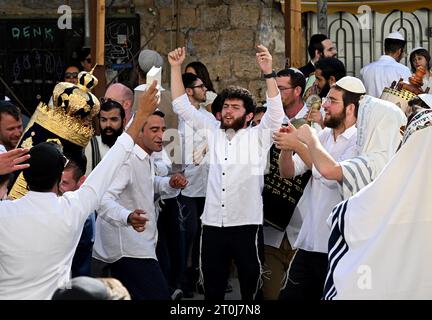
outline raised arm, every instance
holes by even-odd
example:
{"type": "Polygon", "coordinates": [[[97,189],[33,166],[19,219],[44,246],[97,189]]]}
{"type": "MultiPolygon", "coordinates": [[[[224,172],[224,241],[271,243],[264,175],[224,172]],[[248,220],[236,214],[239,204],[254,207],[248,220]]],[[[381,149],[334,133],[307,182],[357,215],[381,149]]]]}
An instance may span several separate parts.
{"type": "MultiPolygon", "coordinates": [[[[266,93],[267,103],[268,108],[262,119],[260,124],[255,128],[260,129],[269,129],[272,131],[278,130],[282,123],[284,116],[284,112],[281,98],[280,93],[275,79],[274,77],[266,78],[266,85],[267,89],[266,93]]],[[[259,66],[261,71],[264,75],[273,73],[272,65],[272,57],[270,53],[266,47],[262,45],[257,45],[256,61],[259,66]]]]}
{"type": "Polygon", "coordinates": [[[190,102],[186,94],[182,79],[181,67],[186,57],[186,51],[183,46],[172,51],[168,55],[168,60],[171,66],[171,89],[173,101],[173,109],[176,114],[187,122],[194,130],[205,129],[213,129],[219,126],[219,122],[215,120],[211,120],[198,111],[190,102]]]}
{"type": "Polygon", "coordinates": [[[170,64],[171,68],[171,91],[173,100],[174,100],[184,94],[185,94],[185,90],[182,79],[182,75],[181,66],[184,61],[186,56],[186,52],[185,47],[181,47],[173,50],[168,55],[168,60],[170,64]]]}
{"type": "Polygon", "coordinates": [[[8,174],[15,171],[25,169],[29,167],[29,164],[19,164],[29,159],[30,155],[27,154],[29,150],[28,148],[20,148],[12,150],[0,154],[0,175],[8,174]]]}
{"type": "Polygon", "coordinates": [[[328,180],[335,180],[341,182],[343,178],[342,168],[339,163],[335,161],[331,155],[324,149],[315,131],[307,125],[303,125],[297,132],[297,135],[300,141],[306,144],[309,150],[309,153],[314,166],[322,176],[328,180]]]}
{"type": "Polygon", "coordinates": [[[139,106],[132,123],[128,130],[120,136],[99,164],[94,169],[78,191],[64,193],[66,194],[62,197],[66,200],[75,203],[80,207],[79,212],[86,216],[95,210],[103,196],[122,165],[129,157],[134,147],[134,143],[138,138],[139,134],[143,127],[145,122],[154,111],[158,103],[159,97],[157,96],[156,81],[154,81],[144,93],[139,102],[139,106]],[[70,201],[72,198],[77,198],[76,200],[70,201]]]}

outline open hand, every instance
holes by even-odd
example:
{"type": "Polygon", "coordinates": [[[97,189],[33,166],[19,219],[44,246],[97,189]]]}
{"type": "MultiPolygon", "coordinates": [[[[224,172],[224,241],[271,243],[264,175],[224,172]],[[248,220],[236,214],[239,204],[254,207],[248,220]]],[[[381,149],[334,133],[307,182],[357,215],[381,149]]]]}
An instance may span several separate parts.
{"type": "Polygon", "coordinates": [[[11,150],[7,152],[0,154],[0,175],[8,174],[15,171],[25,169],[29,167],[29,164],[19,164],[29,159],[30,155],[27,154],[30,149],[28,148],[19,148],[17,149],[11,150]]]}

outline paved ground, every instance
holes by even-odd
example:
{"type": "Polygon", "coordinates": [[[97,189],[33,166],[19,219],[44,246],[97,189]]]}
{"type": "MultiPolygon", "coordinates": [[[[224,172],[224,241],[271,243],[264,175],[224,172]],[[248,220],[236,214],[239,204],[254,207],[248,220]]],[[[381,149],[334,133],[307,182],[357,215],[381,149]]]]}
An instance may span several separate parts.
{"type": "MultiPolygon", "coordinates": [[[[225,298],[225,300],[240,300],[241,298],[239,286],[238,278],[230,278],[229,281],[233,288],[233,291],[229,293],[226,293],[225,298]]],[[[204,300],[204,295],[195,293],[193,298],[185,298],[182,300],[204,300]]]]}

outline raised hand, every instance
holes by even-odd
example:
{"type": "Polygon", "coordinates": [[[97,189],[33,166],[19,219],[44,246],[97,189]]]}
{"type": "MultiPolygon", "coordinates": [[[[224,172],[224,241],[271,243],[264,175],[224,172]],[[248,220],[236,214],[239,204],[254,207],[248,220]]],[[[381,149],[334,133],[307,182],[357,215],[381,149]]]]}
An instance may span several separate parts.
{"type": "Polygon", "coordinates": [[[145,225],[146,223],[149,219],[145,216],[145,212],[141,209],[137,209],[130,213],[127,220],[129,225],[130,225],[138,232],[143,232],[145,229],[145,225]]]}
{"type": "Polygon", "coordinates": [[[256,60],[262,72],[267,74],[272,72],[272,57],[267,48],[264,46],[260,44],[261,45],[257,45],[257,47],[256,60]]]}
{"type": "Polygon", "coordinates": [[[302,125],[297,131],[297,136],[299,140],[307,145],[310,145],[312,142],[313,144],[314,139],[318,139],[317,138],[316,130],[313,128],[307,125],[302,125]]]}
{"type": "Polygon", "coordinates": [[[320,111],[315,109],[313,109],[307,114],[306,114],[304,118],[308,121],[312,121],[319,124],[322,128],[323,126],[323,119],[322,115],[320,111]]]}
{"type": "Polygon", "coordinates": [[[17,149],[11,150],[7,152],[0,154],[0,175],[8,174],[15,171],[25,169],[29,167],[29,164],[19,164],[29,159],[30,155],[27,154],[30,149],[28,148],[19,148],[17,149]]]}
{"type": "Polygon", "coordinates": [[[287,127],[282,127],[279,132],[275,132],[273,135],[273,138],[276,148],[287,151],[295,151],[299,141],[297,137],[297,131],[293,126],[289,126],[287,127]]]}
{"type": "Polygon", "coordinates": [[[172,67],[177,66],[181,66],[184,61],[186,56],[186,52],[185,47],[179,47],[168,53],[168,60],[170,64],[172,67]]]}

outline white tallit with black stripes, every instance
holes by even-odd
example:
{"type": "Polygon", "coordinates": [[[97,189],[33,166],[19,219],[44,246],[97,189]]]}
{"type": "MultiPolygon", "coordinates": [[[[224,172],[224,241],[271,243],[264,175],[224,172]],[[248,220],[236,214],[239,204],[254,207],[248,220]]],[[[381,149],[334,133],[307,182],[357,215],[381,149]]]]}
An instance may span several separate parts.
{"type": "Polygon", "coordinates": [[[432,162],[432,115],[410,137],[374,181],[352,197],[335,207],[330,217],[332,228],[329,244],[329,267],[324,291],[324,299],[432,299],[432,173],[430,169],[432,162]]]}
{"type": "Polygon", "coordinates": [[[406,124],[407,119],[402,111],[393,103],[366,95],[360,100],[357,121],[357,144],[359,151],[359,156],[340,163],[343,173],[343,180],[341,186],[342,201],[353,195],[372,181],[381,171],[395,153],[401,141],[400,127],[406,124]]]}

